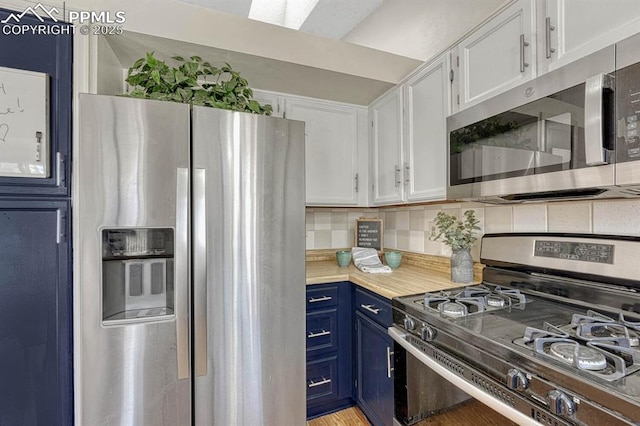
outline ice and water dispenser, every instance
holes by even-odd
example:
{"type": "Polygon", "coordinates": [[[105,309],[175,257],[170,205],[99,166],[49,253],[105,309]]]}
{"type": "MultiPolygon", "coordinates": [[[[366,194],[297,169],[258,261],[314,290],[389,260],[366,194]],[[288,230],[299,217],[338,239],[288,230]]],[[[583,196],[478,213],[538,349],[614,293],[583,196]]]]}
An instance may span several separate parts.
{"type": "Polygon", "coordinates": [[[102,322],[124,322],[146,320],[174,315],[174,230],[169,228],[102,229],[102,322]]]}

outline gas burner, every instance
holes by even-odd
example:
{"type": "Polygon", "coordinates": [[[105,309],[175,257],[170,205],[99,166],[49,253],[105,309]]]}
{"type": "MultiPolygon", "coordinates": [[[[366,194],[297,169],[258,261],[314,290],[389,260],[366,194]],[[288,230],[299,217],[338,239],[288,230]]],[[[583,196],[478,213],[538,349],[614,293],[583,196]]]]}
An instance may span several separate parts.
{"type": "Polygon", "coordinates": [[[491,307],[502,307],[507,306],[507,303],[504,298],[500,297],[496,295],[486,295],[485,298],[486,304],[491,307]]]}
{"type": "Polygon", "coordinates": [[[468,314],[468,310],[466,306],[462,303],[454,301],[448,301],[439,304],[438,307],[440,312],[445,316],[455,318],[463,317],[468,314]]]}
{"type": "Polygon", "coordinates": [[[575,364],[576,356],[577,354],[577,367],[583,370],[601,370],[607,367],[607,361],[605,356],[598,350],[585,346],[581,346],[576,342],[557,342],[551,344],[549,348],[550,354],[570,364],[575,364]]]}

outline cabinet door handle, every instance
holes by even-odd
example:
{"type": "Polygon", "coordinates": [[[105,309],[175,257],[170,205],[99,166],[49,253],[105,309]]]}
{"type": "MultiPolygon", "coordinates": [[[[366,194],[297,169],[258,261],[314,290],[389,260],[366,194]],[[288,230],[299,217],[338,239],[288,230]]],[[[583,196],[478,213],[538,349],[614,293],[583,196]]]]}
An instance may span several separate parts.
{"type": "Polygon", "coordinates": [[[355,182],[355,191],[356,193],[359,192],[359,174],[356,173],[354,178],[355,182]]]}
{"type": "Polygon", "coordinates": [[[525,35],[521,33],[520,38],[520,69],[521,73],[525,73],[525,68],[529,66],[529,64],[525,62],[525,47],[529,46],[529,43],[525,41],[525,35]]]}
{"type": "Polygon", "coordinates": [[[316,298],[312,298],[308,300],[308,303],[314,303],[326,301],[332,300],[332,297],[328,296],[321,296],[323,297],[316,298]]]}
{"type": "Polygon", "coordinates": [[[323,336],[330,335],[331,333],[331,331],[327,331],[323,329],[321,332],[313,333],[313,332],[308,334],[308,338],[315,338],[323,336]]]}
{"type": "Polygon", "coordinates": [[[386,348],[387,352],[387,372],[388,378],[391,378],[391,375],[394,370],[394,367],[392,367],[392,361],[391,361],[393,354],[394,356],[394,351],[392,351],[390,347],[388,347],[386,348]]]}
{"type": "Polygon", "coordinates": [[[327,379],[324,377],[323,376],[321,381],[315,382],[312,379],[308,385],[308,388],[311,388],[319,386],[330,383],[331,381],[331,379],[327,379]]]}
{"type": "Polygon", "coordinates": [[[401,176],[400,178],[401,169],[400,167],[396,165],[395,168],[395,187],[399,187],[402,183],[401,176]]]}
{"type": "Polygon", "coordinates": [[[379,314],[380,308],[374,308],[373,305],[369,305],[361,304],[361,308],[362,308],[377,315],[379,314]]]}
{"type": "Polygon", "coordinates": [[[404,181],[405,185],[408,185],[410,182],[410,166],[408,162],[405,162],[404,167],[404,181]]]}
{"type": "Polygon", "coordinates": [[[555,30],[555,25],[554,27],[551,23],[551,19],[550,17],[546,17],[545,22],[545,33],[546,57],[547,59],[551,58],[552,53],[556,51],[556,49],[552,48],[551,45],[551,31],[555,30]]]}

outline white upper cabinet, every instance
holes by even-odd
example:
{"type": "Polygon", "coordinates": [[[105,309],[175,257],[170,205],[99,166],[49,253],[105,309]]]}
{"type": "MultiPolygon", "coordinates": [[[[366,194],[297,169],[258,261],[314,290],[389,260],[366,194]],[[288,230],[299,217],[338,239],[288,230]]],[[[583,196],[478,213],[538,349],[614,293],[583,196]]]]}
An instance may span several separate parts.
{"type": "MultiPolygon", "coordinates": [[[[310,206],[357,206],[361,180],[358,170],[358,107],[349,106],[332,102],[293,97],[284,97],[285,118],[305,121],[306,143],[305,147],[306,187],[306,203],[310,206]]],[[[366,109],[360,107],[362,115],[366,109]]]]}
{"type": "Polygon", "coordinates": [[[369,120],[371,124],[370,135],[372,143],[373,155],[372,161],[373,165],[373,204],[380,205],[404,202],[404,179],[402,117],[402,87],[399,86],[372,104],[369,109],[369,120]]]}
{"type": "Polygon", "coordinates": [[[253,98],[257,101],[262,105],[272,105],[272,116],[282,118],[284,110],[284,99],[276,93],[257,90],[253,90],[253,98]]]}
{"type": "Polygon", "coordinates": [[[405,189],[407,202],[441,200],[446,197],[446,147],[447,149],[446,117],[450,112],[449,54],[442,56],[408,80],[404,86],[405,108],[405,189]]]}
{"type": "Polygon", "coordinates": [[[517,0],[479,28],[458,44],[455,70],[457,69],[458,99],[456,99],[457,109],[462,109],[531,79],[536,73],[536,41],[533,33],[535,17],[533,0],[517,0]]]}
{"type": "Polygon", "coordinates": [[[640,0],[617,0],[613,1],[599,0],[540,0],[540,4],[537,28],[541,72],[550,71],[630,36],[640,32],[640,0]]]}

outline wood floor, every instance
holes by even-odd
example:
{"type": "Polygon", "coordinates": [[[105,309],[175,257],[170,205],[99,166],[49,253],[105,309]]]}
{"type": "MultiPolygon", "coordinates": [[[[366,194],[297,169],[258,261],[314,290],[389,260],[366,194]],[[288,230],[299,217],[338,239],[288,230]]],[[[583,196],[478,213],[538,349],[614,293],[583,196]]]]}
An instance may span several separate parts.
{"type": "Polygon", "coordinates": [[[370,426],[370,424],[364,415],[358,407],[352,407],[347,409],[311,420],[307,422],[307,426],[370,426]]]}
{"type": "MultiPolygon", "coordinates": [[[[474,426],[478,425],[489,426],[517,426],[517,424],[504,417],[478,401],[472,400],[458,406],[454,409],[437,414],[412,426],[474,426]]],[[[307,422],[307,426],[371,426],[362,412],[356,406],[351,408],[311,420],[307,422]]]]}

